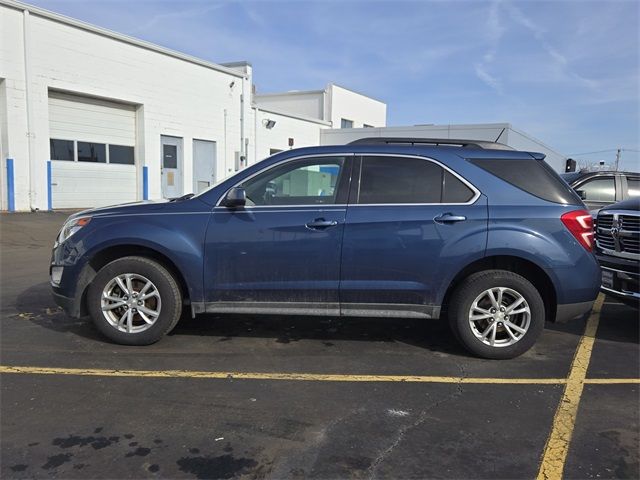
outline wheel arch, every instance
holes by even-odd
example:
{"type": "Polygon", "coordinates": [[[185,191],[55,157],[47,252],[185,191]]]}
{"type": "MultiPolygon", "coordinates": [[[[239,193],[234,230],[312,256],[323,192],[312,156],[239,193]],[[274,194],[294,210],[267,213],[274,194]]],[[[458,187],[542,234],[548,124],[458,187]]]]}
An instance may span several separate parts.
{"type": "Polygon", "coordinates": [[[191,293],[187,282],[184,275],[175,263],[168,256],[156,249],[146,246],[134,244],[117,245],[109,246],[94,253],[87,262],[84,267],[79,279],[78,290],[81,291],[80,302],[80,314],[84,315],[88,314],[86,298],[89,285],[100,269],[112,261],[125,257],[134,256],[147,258],[155,261],[168,270],[175,279],[180,289],[184,305],[191,305],[191,293]]]}
{"type": "Polygon", "coordinates": [[[551,277],[546,273],[544,269],[530,260],[515,256],[505,255],[497,255],[479,259],[471,263],[466,266],[456,274],[449,284],[443,298],[442,303],[443,314],[446,315],[450,298],[452,294],[460,282],[472,274],[483,271],[496,269],[510,271],[521,275],[534,284],[542,296],[545,306],[545,315],[547,320],[555,321],[557,302],[557,292],[551,277]]]}

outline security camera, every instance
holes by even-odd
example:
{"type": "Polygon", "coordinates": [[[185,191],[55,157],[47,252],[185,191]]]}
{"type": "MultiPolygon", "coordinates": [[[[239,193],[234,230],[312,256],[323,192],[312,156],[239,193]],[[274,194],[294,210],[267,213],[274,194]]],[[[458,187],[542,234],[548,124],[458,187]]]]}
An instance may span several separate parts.
{"type": "Polygon", "coordinates": [[[235,81],[233,81],[229,84],[229,88],[233,88],[235,84],[235,81]]]}
{"type": "Polygon", "coordinates": [[[263,121],[263,125],[268,129],[272,129],[276,124],[276,121],[274,120],[268,119],[264,119],[263,121]]]}

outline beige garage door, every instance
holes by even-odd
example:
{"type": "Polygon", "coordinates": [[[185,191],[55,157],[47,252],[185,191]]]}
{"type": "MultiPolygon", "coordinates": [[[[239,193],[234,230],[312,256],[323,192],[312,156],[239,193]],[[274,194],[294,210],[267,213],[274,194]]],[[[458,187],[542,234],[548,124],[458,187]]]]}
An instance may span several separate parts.
{"type": "Polygon", "coordinates": [[[72,208],[102,206],[135,201],[137,197],[137,187],[134,148],[135,144],[135,106],[59,92],[49,92],[50,159],[52,163],[52,208],[72,208]]]}

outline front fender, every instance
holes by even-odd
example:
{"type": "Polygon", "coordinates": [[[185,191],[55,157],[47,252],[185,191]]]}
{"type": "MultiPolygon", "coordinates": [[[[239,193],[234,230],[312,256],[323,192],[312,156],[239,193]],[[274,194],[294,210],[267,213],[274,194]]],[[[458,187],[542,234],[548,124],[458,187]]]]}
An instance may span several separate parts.
{"type": "Polygon", "coordinates": [[[202,250],[208,218],[208,214],[165,215],[128,215],[109,217],[96,217],[90,222],[91,229],[77,238],[71,237],[72,242],[67,242],[59,247],[60,252],[56,261],[54,251],[54,262],[69,267],[77,281],[72,291],[79,296],[83,290],[81,282],[87,284],[92,280],[90,261],[101,252],[116,247],[138,247],[152,250],[169,259],[182,276],[192,301],[203,301],[203,259],[202,250]]]}

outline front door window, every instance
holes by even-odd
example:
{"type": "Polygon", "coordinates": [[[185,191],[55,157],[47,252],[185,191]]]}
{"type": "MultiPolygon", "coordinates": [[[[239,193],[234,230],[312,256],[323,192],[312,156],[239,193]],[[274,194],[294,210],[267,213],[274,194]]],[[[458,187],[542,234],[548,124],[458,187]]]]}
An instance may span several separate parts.
{"type": "Polygon", "coordinates": [[[315,205],[332,204],[336,203],[340,175],[344,159],[339,157],[329,159],[307,159],[288,163],[284,165],[275,167],[247,181],[243,185],[247,194],[247,206],[270,206],[315,205]]]}

